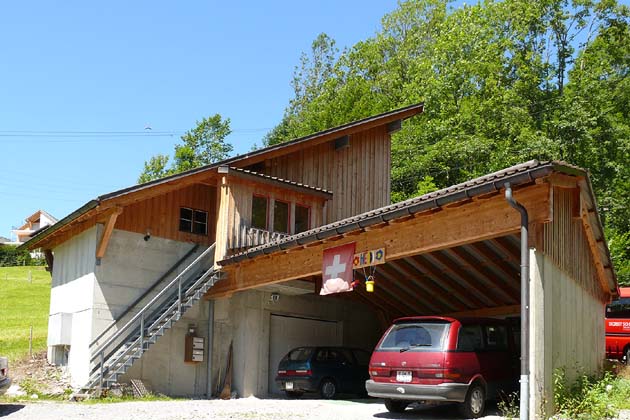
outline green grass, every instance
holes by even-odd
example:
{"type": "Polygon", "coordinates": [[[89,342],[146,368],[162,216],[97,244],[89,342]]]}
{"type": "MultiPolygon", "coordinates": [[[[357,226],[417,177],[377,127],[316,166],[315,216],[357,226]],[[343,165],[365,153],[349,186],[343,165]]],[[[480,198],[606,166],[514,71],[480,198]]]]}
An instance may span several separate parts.
{"type": "Polygon", "coordinates": [[[0,267],[0,355],[9,357],[10,361],[20,360],[27,356],[29,351],[29,342],[30,326],[33,325],[33,352],[38,352],[46,349],[47,330],[50,296],[51,275],[41,266],[25,267],[0,267]]]}

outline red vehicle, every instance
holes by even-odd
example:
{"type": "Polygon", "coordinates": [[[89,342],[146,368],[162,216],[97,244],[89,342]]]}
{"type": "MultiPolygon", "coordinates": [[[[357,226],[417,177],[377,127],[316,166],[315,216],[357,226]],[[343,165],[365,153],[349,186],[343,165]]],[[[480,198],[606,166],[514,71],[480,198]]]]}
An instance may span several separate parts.
{"type": "Polygon", "coordinates": [[[511,326],[507,321],[487,318],[468,318],[432,317],[423,316],[397,319],[380,340],[372,355],[369,366],[370,380],[366,381],[366,388],[370,396],[385,399],[386,408],[392,412],[402,412],[413,402],[458,402],[461,413],[467,418],[476,418],[483,415],[486,400],[495,399],[501,390],[507,393],[517,390],[518,383],[519,354],[514,342],[511,326]]]}
{"type": "Polygon", "coordinates": [[[606,306],[605,320],[606,324],[605,330],[606,336],[606,357],[609,359],[616,359],[630,363],[630,287],[620,288],[620,298],[606,306]]]}

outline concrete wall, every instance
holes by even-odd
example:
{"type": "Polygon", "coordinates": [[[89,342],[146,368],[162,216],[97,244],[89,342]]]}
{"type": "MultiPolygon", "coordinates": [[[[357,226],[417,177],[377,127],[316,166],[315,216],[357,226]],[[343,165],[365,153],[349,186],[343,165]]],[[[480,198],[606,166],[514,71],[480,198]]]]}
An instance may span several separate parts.
{"type": "Polygon", "coordinates": [[[236,391],[241,398],[253,395],[264,397],[268,394],[268,380],[269,370],[277,368],[269,365],[269,338],[271,314],[279,314],[310,317],[320,319],[341,321],[343,334],[342,344],[346,346],[358,347],[372,350],[382,333],[377,320],[372,312],[361,304],[337,297],[323,297],[316,295],[305,295],[297,296],[281,295],[279,301],[271,302],[270,292],[251,290],[235,294],[230,298],[219,299],[215,301],[212,370],[212,383],[214,389],[219,379],[219,370],[224,377],[230,340],[233,340],[233,364],[232,389],[236,391]]]}
{"type": "MultiPolygon", "coordinates": [[[[144,234],[130,232],[115,229],[112,234],[105,255],[95,270],[96,282],[93,295],[94,311],[92,330],[92,339],[96,338],[100,333],[116,319],[139,297],[149,288],[170,268],[192,248],[194,244],[155,237],[151,237],[148,241],[144,241],[144,234]]],[[[164,286],[178,274],[185,265],[183,265],[164,280],[160,285],[164,286]]],[[[157,292],[149,295],[136,307],[139,311],[157,292]]],[[[123,326],[125,322],[136,314],[138,310],[132,310],[118,325],[123,326]]],[[[104,226],[98,224],[99,236],[104,226]]],[[[187,259],[191,262],[196,254],[187,259]]],[[[112,328],[111,333],[115,332],[117,328],[112,328]]],[[[201,246],[197,253],[202,252],[201,246]]],[[[108,337],[110,333],[103,337],[108,337]]]]}
{"type": "Polygon", "coordinates": [[[171,396],[186,397],[205,397],[207,390],[207,378],[208,312],[209,302],[201,300],[185,313],[183,317],[143,355],[119,381],[128,383],[130,379],[141,379],[153,392],[157,392],[171,396]],[[205,338],[205,346],[204,363],[184,363],[184,354],[185,339],[189,325],[194,325],[197,331],[196,336],[205,338]]]}
{"type": "Polygon", "coordinates": [[[601,373],[605,354],[605,334],[603,318],[605,303],[586,290],[553,262],[549,256],[535,250],[530,250],[531,268],[530,327],[530,412],[540,417],[553,414],[553,374],[558,369],[564,369],[570,384],[580,373],[593,374],[601,373]]]}
{"type": "MultiPolygon", "coordinates": [[[[105,255],[96,267],[96,281],[94,291],[94,312],[92,330],[94,339],[128,308],[139,297],[192,248],[195,244],[154,237],[145,242],[143,234],[119,230],[114,230],[105,255]]],[[[202,302],[187,311],[181,320],[152,346],[120,381],[125,382],[132,378],[142,379],[154,391],[175,396],[199,396],[206,394],[206,364],[184,365],[184,339],[189,323],[197,326],[200,336],[207,336],[207,302],[202,302]]],[[[200,247],[194,254],[163,280],[158,287],[118,321],[116,326],[98,340],[102,342],[130,319],[154,296],[203,251],[204,247],[200,247]]],[[[101,231],[103,225],[98,225],[101,231]]]]}
{"type": "MultiPolygon", "coordinates": [[[[68,356],[68,366],[70,371],[72,384],[76,386],[84,384],[88,380],[89,358],[89,348],[92,326],[93,293],[95,281],[94,271],[95,265],[95,255],[97,239],[97,228],[91,228],[73,238],[54,249],[54,262],[52,276],[50,308],[49,316],[53,317],[61,313],[67,313],[72,314],[71,331],[70,335],[71,339],[68,356]]],[[[48,358],[52,363],[59,358],[55,353],[66,350],[59,347],[48,347],[48,358]]],[[[52,322],[48,328],[54,328],[61,324],[52,322]]],[[[57,332],[49,330],[49,336],[57,336],[57,332]]]]}

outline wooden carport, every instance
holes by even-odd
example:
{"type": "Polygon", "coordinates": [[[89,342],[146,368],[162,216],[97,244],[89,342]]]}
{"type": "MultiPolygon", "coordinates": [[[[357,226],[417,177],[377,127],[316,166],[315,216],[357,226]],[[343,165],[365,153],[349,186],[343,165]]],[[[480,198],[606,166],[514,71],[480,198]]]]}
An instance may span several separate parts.
{"type": "Polygon", "coordinates": [[[208,292],[207,299],[224,297],[240,291],[295,279],[309,279],[317,284],[321,279],[323,249],[355,241],[357,251],[385,248],[387,263],[377,268],[375,293],[366,293],[362,287],[347,294],[371,306],[388,318],[414,314],[501,315],[518,314],[520,306],[519,242],[520,214],[509,206],[504,196],[506,182],[510,184],[516,200],[526,208],[529,215],[529,246],[535,263],[547,257],[554,267],[540,263],[534,267],[530,280],[532,291],[532,329],[529,336],[533,375],[539,375],[544,387],[531,391],[530,412],[538,412],[549,397],[546,389],[551,382],[551,353],[544,343],[550,343],[555,324],[551,316],[552,287],[545,278],[542,268],[548,269],[550,280],[563,272],[598,305],[607,301],[616,294],[616,282],[593,194],[586,171],[561,162],[530,161],[465,183],[349,218],[240,253],[218,263],[226,277],[208,292]]]}

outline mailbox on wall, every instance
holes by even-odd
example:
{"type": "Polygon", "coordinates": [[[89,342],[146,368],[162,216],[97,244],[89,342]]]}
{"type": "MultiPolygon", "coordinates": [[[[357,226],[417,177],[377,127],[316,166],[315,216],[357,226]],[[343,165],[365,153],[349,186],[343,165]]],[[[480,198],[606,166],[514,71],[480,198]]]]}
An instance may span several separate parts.
{"type": "Polygon", "coordinates": [[[198,363],[204,361],[204,353],[205,341],[203,337],[197,337],[193,335],[187,335],[185,343],[185,363],[198,363]]]}

